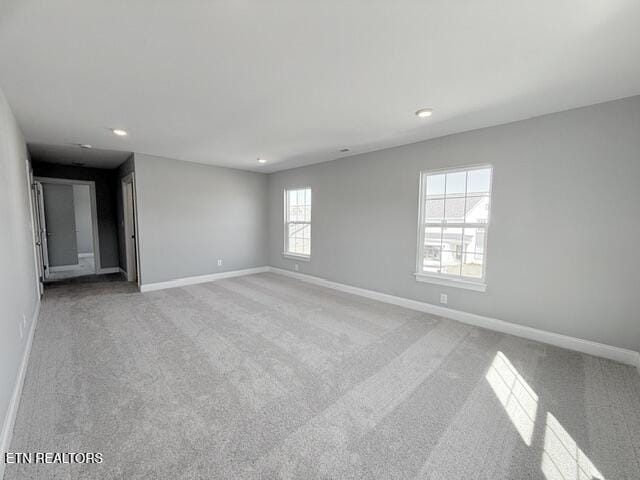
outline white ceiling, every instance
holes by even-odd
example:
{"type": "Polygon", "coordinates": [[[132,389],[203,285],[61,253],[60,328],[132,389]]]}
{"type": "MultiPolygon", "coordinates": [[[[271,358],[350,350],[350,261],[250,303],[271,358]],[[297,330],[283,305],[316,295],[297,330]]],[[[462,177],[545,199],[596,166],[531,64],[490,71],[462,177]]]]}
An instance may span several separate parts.
{"type": "Polygon", "coordinates": [[[640,93],[640,2],[636,0],[314,0],[236,0],[230,1],[170,0],[3,0],[0,4],[0,83],[29,141],[49,144],[88,143],[100,148],[141,152],[200,162],[267,172],[341,157],[337,150],[347,146],[352,154],[512,121],[640,93]],[[421,121],[412,114],[420,107],[433,107],[433,118],[421,121]],[[113,137],[108,128],[121,127],[131,132],[127,138],[113,137]],[[258,155],[269,160],[264,167],[256,163],[258,155]]]}
{"type": "Polygon", "coordinates": [[[116,168],[129,158],[132,152],[98,149],[83,149],[76,145],[59,145],[39,144],[29,143],[28,147],[31,159],[35,161],[67,165],[82,164],[87,167],[110,169],[116,168]]]}

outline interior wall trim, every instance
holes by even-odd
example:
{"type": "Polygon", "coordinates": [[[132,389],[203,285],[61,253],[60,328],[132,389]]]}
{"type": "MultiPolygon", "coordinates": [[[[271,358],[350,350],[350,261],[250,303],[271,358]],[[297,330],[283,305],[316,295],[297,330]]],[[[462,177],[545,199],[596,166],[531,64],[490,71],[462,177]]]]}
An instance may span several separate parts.
{"type": "Polygon", "coordinates": [[[143,292],[172,288],[196,284],[210,282],[222,279],[261,273],[269,271],[269,267],[265,266],[253,268],[229,271],[204,275],[180,278],[168,281],[145,284],[140,285],[140,291],[143,292]]]}
{"type": "Polygon", "coordinates": [[[49,266],[49,271],[53,272],[68,271],[74,270],[79,268],[81,264],[77,263],[79,264],[62,265],[58,266],[49,266]]]}
{"type": "Polygon", "coordinates": [[[106,274],[119,273],[120,271],[120,267],[103,267],[105,268],[100,268],[97,273],[100,274],[106,274]]]}
{"type": "MultiPolygon", "coordinates": [[[[9,450],[10,445],[23,387],[29,360],[33,340],[40,311],[41,301],[39,295],[31,321],[31,324],[25,348],[9,405],[4,419],[0,436],[0,452],[5,452],[9,450]]],[[[5,466],[3,459],[0,463],[0,479],[3,478],[5,466]]]]}
{"type": "Polygon", "coordinates": [[[323,278],[273,267],[269,267],[269,271],[321,286],[422,312],[455,320],[467,324],[548,344],[634,366],[640,371],[640,353],[635,351],[539,329],[462,311],[374,291],[335,282],[323,278]]]}

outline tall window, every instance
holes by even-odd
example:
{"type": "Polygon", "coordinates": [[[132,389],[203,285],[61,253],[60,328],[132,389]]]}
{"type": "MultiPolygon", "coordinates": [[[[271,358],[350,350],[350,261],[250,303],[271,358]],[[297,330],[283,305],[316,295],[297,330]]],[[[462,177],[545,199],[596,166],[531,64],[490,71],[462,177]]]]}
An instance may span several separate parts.
{"type": "Polygon", "coordinates": [[[486,260],[487,231],[489,225],[491,194],[492,166],[482,166],[459,169],[421,172],[419,235],[417,271],[416,276],[418,280],[449,284],[471,284],[470,288],[484,291],[486,260]]]}
{"type": "Polygon", "coordinates": [[[285,190],[285,238],[284,253],[287,255],[292,255],[305,258],[309,258],[311,249],[311,188],[299,188],[295,189],[285,190]]]}

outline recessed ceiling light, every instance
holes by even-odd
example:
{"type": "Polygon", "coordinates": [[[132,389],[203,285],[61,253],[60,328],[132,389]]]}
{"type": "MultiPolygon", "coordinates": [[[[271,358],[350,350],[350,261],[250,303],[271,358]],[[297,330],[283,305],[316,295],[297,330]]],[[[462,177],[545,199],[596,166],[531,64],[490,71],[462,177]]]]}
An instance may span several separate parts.
{"type": "Polygon", "coordinates": [[[88,144],[78,144],[80,148],[87,149],[92,149],[92,145],[88,144]]]}
{"type": "Polygon", "coordinates": [[[112,129],[112,131],[115,135],[120,136],[127,136],[128,134],[126,130],[120,129],[115,128],[117,129],[112,129]]]}
{"type": "Polygon", "coordinates": [[[414,114],[420,118],[427,118],[431,116],[433,112],[433,110],[429,108],[422,108],[424,109],[417,110],[414,114]]]}
{"type": "Polygon", "coordinates": [[[258,163],[263,164],[264,164],[268,161],[267,160],[262,158],[259,158],[257,159],[258,163]]]}

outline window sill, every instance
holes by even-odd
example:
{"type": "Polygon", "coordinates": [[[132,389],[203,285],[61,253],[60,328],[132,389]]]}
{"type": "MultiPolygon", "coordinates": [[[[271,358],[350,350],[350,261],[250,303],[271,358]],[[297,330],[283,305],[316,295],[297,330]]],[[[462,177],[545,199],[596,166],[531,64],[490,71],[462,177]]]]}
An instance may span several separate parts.
{"type": "Polygon", "coordinates": [[[282,255],[283,257],[295,260],[310,262],[310,256],[298,254],[283,252],[282,255]]]}
{"type": "Polygon", "coordinates": [[[485,293],[487,285],[485,283],[466,280],[461,279],[447,278],[441,276],[431,275],[423,273],[415,273],[416,281],[421,282],[434,284],[476,291],[485,293]]]}

